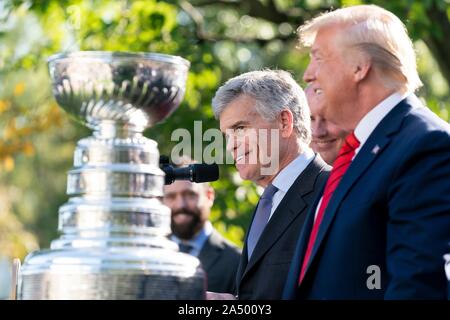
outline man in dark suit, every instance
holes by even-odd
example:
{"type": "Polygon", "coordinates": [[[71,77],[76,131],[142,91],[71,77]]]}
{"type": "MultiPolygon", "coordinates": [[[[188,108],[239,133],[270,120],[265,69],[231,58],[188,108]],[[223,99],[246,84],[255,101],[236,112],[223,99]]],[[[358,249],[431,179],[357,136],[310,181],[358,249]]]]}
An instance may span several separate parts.
{"type": "Polygon", "coordinates": [[[324,117],[342,128],[351,132],[338,155],[323,192],[309,213],[297,245],[283,297],[289,299],[445,299],[447,282],[444,273],[443,256],[450,241],[450,126],[425,107],[413,93],[421,84],[417,73],[414,50],[403,23],[393,14],[375,5],[343,8],[317,17],[299,28],[300,42],[306,46],[311,46],[311,61],[303,77],[316,93],[323,95],[326,102],[321,111],[324,117]]]}
{"type": "MultiPolygon", "coordinates": [[[[200,261],[207,275],[207,290],[232,293],[235,291],[235,283],[236,273],[240,258],[240,249],[224,238],[212,225],[209,220],[211,210],[214,200],[214,189],[207,183],[200,184],[188,181],[175,181],[173,184],[164,186],[164,192],[163,203],[172,210],[171,221],[172,232],[171,239],[178,244],[181,252],[187,253],[197,257],[200,261]]],[[[183,158],[176,163],[180,165],[186,165],[192,163],[191,159],[183,158]]]]}
{"type": "MultiPolygon", "coordinates": [[[[298,235],[305,219],[307,209],[326,179],[329,166],[308,147],[310,140],[310,116],[304,93],[288,72],[266,70],[246,73],[227,81],[217,92],[213,100],[213,106],[216,117],[220,120],[221,131],[227,136],[227,148],[232,154],[241,178],[252,181],[265,189],[253,215],[245,240],[243,252],[237,274],[237,299],[280,299],[298,235]]],[[[229,299],[233,296],[208,293],[208,299],[229,299]]]]}

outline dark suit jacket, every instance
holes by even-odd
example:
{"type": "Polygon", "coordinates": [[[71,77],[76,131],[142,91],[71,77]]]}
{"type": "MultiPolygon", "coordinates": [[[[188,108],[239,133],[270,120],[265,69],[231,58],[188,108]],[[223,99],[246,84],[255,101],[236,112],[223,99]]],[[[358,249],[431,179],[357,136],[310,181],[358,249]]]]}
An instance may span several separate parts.
{"type": "Polygon", "coordinates": [[[273,299],[281,299],[283,289],[298,237],[306,215],[307,210],[325,182],[328,175],[329,167],[318,155],[313,160],[298,177],[282,200],[273,214],[260,237],[249,262],[247,252],[247,244],[248,231],[246,238],[242,256],[237,275],[237,293],[240,300],[273,299]]]}
{"type": "Polygon", "coordinates": [[[318,199],[309,214],[296,249],[296,255],[291,266],[283,297],[289,299],[445,299],[447,283],[444,272],[443,256],[450,240],[450,126],[422,105],[415,95],[411,95],[396,106],[377,126],[354,159],[334,193],[325,212],[302,284],[297,286],[300,268],[313,222],[315,209],[318,199]],[[377,266],[379,270],[381,288],[368,289],[376,282],[377,266]]]}
{"type": "Polygon", "coordinates": [[[224,293],[235,293],[235,285],[236,273],[240,259],[241,253],[240,249],[228,241],[214,229],[213,232],[207,240],[202,248],[198,257],[207,275],[207,290],[210,291],[224,293]]]}

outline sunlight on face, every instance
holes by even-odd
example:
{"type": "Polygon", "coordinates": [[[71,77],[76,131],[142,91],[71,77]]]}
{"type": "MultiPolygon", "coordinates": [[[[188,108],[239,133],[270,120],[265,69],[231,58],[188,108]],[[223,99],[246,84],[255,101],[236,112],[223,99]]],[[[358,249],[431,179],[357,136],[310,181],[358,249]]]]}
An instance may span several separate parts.
{"type": "Polygon", "coordinates": [[[351,54],[344,45],[343,38],[345,35],[345,27],[337,25],[323,28],[317,34],[311,50],[311,60],[304,74],[304,79],[315,93],[323,95],[324,102],[317,107],[319,113],[326,119],[345,129],[346,125],[353,116],[354,111],[352,101],[354,99],[355,85],[353,78],[352,67],[350,63],[351,59],[347,55],[351,54]]]}
{"type": "Polygon", "coordinates": [[[232,155],[235,161],[236,167],[242,179],[249,180],[259,183],[261,180],[265,179],[263,166],[270,160],[271,156],[277,154],[276,150],[272,150],[272,146],[278,147],[278,141],[272,145],[271,136],[271,130],[278,130],[276,122],[271,123],[263,119],[255,108],[256,100],[248,95],[241,95],[229,104],[220,115],[220,130],[227,135],[227,149],[232,155]]]}

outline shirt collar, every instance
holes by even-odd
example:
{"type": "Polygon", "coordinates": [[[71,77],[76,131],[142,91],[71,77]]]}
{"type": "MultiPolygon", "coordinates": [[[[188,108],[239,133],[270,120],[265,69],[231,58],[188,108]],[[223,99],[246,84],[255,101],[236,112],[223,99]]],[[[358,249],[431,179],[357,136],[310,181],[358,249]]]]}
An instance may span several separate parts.
{"type": "Polygon", "coordinates": [[[382,101],[363,117],[355,128],[354,133],[360,143],[360,147],[356,150],[359,151],[370,135],[387,114],[401,101],[407,97],[409,93],[402,94],[397,91],[386,98],[382,101]]]}
{"type": "Polygon", "coordinates": [[[309,147],[305,147],[302,153],[278,173],[272,182],[272,184],[280,190],[286,193],[298,177],[309,164],[313,159],[315,155],[313,151],[309,147]]]}
{"type": "Polygon", "coordinates": [[[178,244],[181,243],[188,244],[192,246],[194,252],[199,252],[202,248],[204,244],[213,231],[213,227],[210,221],[206,221],[203,227],[192,239],[188,240],[183,240],[172,234],[171,236],[171,240],[178,244]]]}

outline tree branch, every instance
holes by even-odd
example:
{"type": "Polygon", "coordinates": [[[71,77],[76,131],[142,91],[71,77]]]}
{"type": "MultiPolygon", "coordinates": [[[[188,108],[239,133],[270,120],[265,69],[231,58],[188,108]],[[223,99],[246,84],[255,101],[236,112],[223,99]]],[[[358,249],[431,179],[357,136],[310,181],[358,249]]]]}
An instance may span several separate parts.
{"type": "Polygon", "coordinates": [[[198,8],[209,6],[220,7],[224,6],[238,10],[243,15],[247,15],[265,20],[276,24],[287,23],[294,29],[303,23],[306,19],[311,17],[324,10],[329,10],[329,7],[307,11],[297,8],[299,10],[292,10],[288,13],[279,10],[273,0],[269,1],[265,4],[258,1],[252,0],[234,1],[224,0],[214,1],[208,0],[190,1],[181,0],[176,1],[182,10],[188,14],[194,23],[196,28],[196,36],[201,41],[209,41],[214,42],[227,40],[235,42],[244,43],[255,42],[262,45],[276,39],[284,41],[294,39],[296,34],[290,34],[286,35],[280,34],[270,39],[261,39],[245,36],[232,37],[219,34],[214,34],[207,31],[205,27],[205,23],[203,15],[198,8]]]}
{"type": "MultiPolygon", "coordinates": [[[[294,34],[286,35],[279,35],[271,39],[260,39],[252,37],[241,36],[237,37],[232,37],[226,36],[219,34],[213,34],[206,31],[204,26],[205,22],[203,16],[199,10],[193,6],[190,2],[183,0],[179,1],[179,5],[190,17],[194,23],[196,27],[196,35],[199,40],[206,41],[214,42],[227,40],[239,43],[246,43],[255,42],[261,45],[263,45],[274,39],[284,40],[288,40],[294,38],[294,34]]],[[[231,3],[227,1],[220,1],[222,2],[231,3]]],[[[204,0],[203,3],[207,3],[204,0]]],[[[217,2],[214,3],[217,4],[217,2]]]]}
{"type": "Polygon", "coordinates": [[[277,8],[276,3],[272,0],[268,1],[266,5],[258,1],[254,0],[231,1],[223,0],[216,1],[206,0],[200,0],[198,1],[190,1],[192,6],[199,7],[214,6],[227,7],[238,10],[244,15],[248,15],[256,18],[260,18],[276,24],[285,23],[289,23],[298,26],[304,22],[304,17],[310,17],[321,11],[330,9],[330,7],[314,9],[316,10],[305,11],[300,8],[291,9],[288,13],[277,8]]]}
{"type": "Polygon", "coordinates": [[[446,13],[438,8],[436,2],[432,2],[434,3],[428,8],[426,12],[429,18],[433,23],[434,26],[438,26],[439,31],[431,30],[428,32],[428,36],[424,37],[425,42],[429,48],[437,62],[441,71],[449,86],[450,86],[450,43],[448,40],[448,36],[450,33],[450,23],[446,13]]]}

